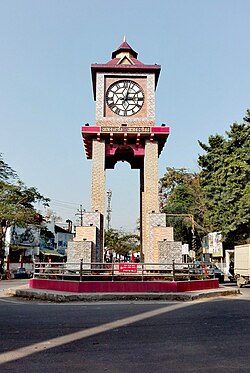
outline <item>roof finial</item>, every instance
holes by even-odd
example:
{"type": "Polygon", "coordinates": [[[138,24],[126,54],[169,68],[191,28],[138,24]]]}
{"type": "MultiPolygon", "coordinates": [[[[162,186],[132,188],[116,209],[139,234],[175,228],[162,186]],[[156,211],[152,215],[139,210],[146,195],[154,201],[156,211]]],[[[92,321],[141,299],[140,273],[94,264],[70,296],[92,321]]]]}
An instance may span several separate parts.
{"type": "Polygon", "coordinates": [[[126,36],[124,34],[123,42],[126,42],[126,36]]]}

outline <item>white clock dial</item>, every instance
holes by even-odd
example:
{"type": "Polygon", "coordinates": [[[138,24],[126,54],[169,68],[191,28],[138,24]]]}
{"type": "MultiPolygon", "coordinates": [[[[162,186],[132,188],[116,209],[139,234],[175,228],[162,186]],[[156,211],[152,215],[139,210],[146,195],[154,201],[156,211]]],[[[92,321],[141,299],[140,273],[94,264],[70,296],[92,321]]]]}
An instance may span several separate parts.
{"type": "Polygon", "coordinates": [[[108,87],[106,94],[106,102],[109,108],[116,114],[122,116],[130,116],[135,114],[140,111],[144,103],[144,94],[143,90],[138,83],[130,80],[119,80],[108,87]]]}

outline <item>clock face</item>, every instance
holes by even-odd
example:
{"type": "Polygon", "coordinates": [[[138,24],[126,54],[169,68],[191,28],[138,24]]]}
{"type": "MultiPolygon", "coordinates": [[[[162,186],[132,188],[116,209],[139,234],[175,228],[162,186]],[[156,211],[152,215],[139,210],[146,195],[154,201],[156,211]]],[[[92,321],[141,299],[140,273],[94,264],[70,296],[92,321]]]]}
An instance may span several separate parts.
{"type": "Polygon", "coordinates": [[[133,81],[129,80],[119,80],[108,87],[106,94],[106,102],[109,108],[116,114],[122,116],[131,116],[139,112],[142,107],[144,103],[144,95],[143,90],[140,85],[133,81]]]}

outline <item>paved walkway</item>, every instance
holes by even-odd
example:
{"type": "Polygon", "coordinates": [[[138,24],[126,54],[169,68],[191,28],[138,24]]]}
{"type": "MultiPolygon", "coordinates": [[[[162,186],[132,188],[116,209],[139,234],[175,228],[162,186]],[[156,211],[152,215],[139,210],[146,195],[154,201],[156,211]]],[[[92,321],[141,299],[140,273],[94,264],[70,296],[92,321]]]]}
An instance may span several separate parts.
{"type": "Polygon", "coordinates": [[[55,291],[35,289],[29,289],[27,284],[23,286],[18,288],[8,289],[2,291],[5,295],[30,299],[38,299],[46,301],[59,302],[66,302],[83,301],[87,302],[108,301],[158,301],[193,301],[205,298],[212,298],[224,296],[236,296],[240,294],[240,289],[229,289],[222,286],[218,289],[201,290],[197,291],[173,293],[75,293],[55,291]]]}

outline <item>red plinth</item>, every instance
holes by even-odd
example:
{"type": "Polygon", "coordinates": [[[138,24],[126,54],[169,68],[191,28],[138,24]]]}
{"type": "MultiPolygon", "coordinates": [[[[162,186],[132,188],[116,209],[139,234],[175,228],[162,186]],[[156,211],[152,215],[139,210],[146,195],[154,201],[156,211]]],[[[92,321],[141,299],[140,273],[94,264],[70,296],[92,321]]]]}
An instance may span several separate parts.
{"type": "Polygon", "coordinates": [[[85,282],[53,280],[41,279],[30,279],[29,283],[29,287],[35,289],[40,289],[58,291],[78,293],[136,293],[157,292],[161,293],[168,292],[183,292],[199,290],[212,289],[219,288],[219,281],[216,279],[203,280],[187,281],[173,281],[169,282],[157,281],[149,281],[145,282],[129,281],[114,282],[104,281],[89,281],[85,282]]]}

